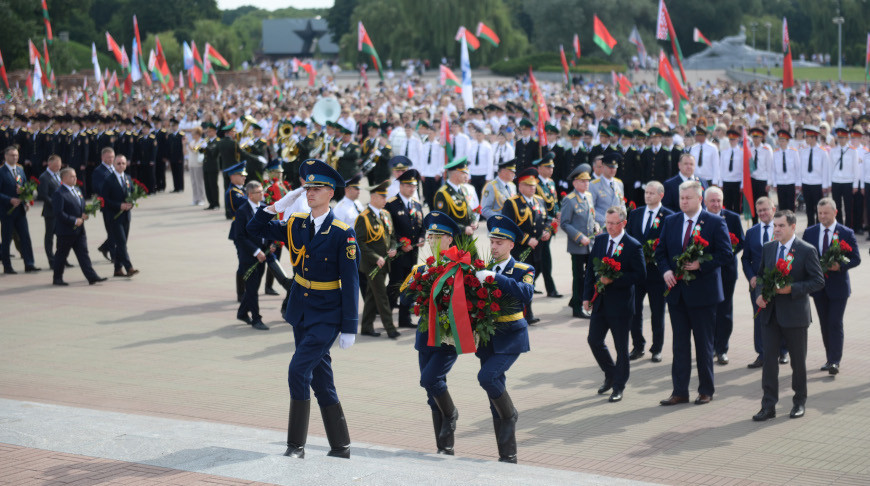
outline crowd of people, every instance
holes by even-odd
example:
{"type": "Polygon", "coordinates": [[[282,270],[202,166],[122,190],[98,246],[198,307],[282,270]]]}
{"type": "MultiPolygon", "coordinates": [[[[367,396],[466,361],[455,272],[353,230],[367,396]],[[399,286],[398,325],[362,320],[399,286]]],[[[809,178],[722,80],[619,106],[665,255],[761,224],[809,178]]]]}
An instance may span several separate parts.
{"type": "MultiPolygon", "coordinates": [[[[527,327],[539,321],[532,309],[532,292],[559,299],[552,265],[570,255],[573,278],[569,304],[572,318],[589,319],[588,344],[605,377],[598,393],[621,402],[632,362],[650,352],[653,363],[664,360],[666,304],[672,332],[672,393],[661,405],[688,403],[693,340],[700,386],[694,404],[708,404],[714,397],[714,363],[727,366],[739,268],[749,283],[758,358],[748,368],[762,368],[764,397],[757,421],[775,417],[778,365],[791,362],[795,395],[791,417],[802,417],[806,400],[806,353],[810,298],[816,306],[826,354],[823,372],[839,374],[844,342],[843,318],[850,293],[849,270],[861,263],[855,236],[865,233],[870,201],[864,192],[870,169],[870,95],[841,86],[815,86],[784,93],[775,84],[698,83],[690,87],[685,124],[669,98],[647,84],[625,97],[600,82],[572,87],[541,83],[550,119],[538,125],[529,83],[514,79],[475,86],[475,107],[465,107],[456,91],[417,81],[420,93],[410,99],[402,84],[297,86],[278,92],[268,87],[202,88],[182,100],[145,89],[108,105],[74,88],[67,99],[32,103],[16,91],[0,111],[0,145],[6,165],[0,172],[0,215],[4,274],[15,274],[9,252],[14,240],[28,272],[37,272],[27,224],[26,182],[37,177],[46,228],[45,250],[55,285],[61,285],[68,252],[74,251],[90,284],[102,281],[89,264],[84,228],[86,198],[99,195],[108,238],[98,249],[115,264],[115,277],[136,275],[126,248],[134,186],[141,185],[151,194],[183,191],[187,170],[193,205],[225,212],[239,263],[235,278],[239,321],[266,331],[257,297],[264,274],[267,294],[276,294],[275,281],[287,291],[281,313],[293,325],[297,348],[290,366],[291,404],[287,455],[303,457],[312,387],[321,407],[333,456],[348,457],[349,437],[333,382],[328,349],[337,338],[343,348],[353,345],[355,333],[377,338],[377,316],[390,339],[399,338],[401,329],[418,327],[403,289],[418,270],[421,250],[437,239],[442,249],[486,226],[497,265],[489,275],[523,304],[523,312],[504,322],[503,337],[477,351],[483,368],[479,380],[491,400],[500,460],[516,462],[516,410],[507,394],[505,374],[520,354],[529,350],[527,327]],[[781,286],[768,288],[780,260],[789,266],[781,286]],[[797,213],[805,211],[808,223],[802,238],[796,238],[797,213]],[[648,299],[652,336],[647,349],[643,314],[648,299]],[[335,114],[317,104],[331,97],[339,108],[335,114]],[[293,273],[288,277],[280,262],[284,247],[293,273]],[[609,330],[615,344],[615,360],[604,343],[609,330]],[[745,232],[741,214],[752,214],[752,226],[745,232]],[[545,290],[533,290],[540,275],[545,290]]],[[[438,452],[452,454],[457,413],[444,381],[457,354],[444,344],[435,357],[416,331],[422,378],[433,414],[438,452]]]]}

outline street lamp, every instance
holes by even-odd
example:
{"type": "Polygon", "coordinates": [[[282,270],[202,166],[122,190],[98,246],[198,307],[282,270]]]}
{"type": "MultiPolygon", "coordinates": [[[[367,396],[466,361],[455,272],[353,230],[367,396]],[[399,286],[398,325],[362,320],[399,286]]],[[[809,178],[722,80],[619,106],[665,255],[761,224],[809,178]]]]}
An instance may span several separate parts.
{"type": "Polygon", "coordinates": [[[771,49],[770,45],[771,39],[771,31],[772,23],[770,22],[765,22],[764,26],[767,28],[768,37],[767,38],[767,51],[769,52],[771,49]]]}
{"type": "Polygon", "coordinates": [[[756,22],[751,22],[750,27],[751,27],[753,38],[752,36],[753,42],[752,40],[753,51],[756,47],[756,31],[759,24],[756,22]]]}
{"type": "Polygon", "coordinates": [[[842,83],[842,24],[844,23],[844,19],[841,15],[833,19],[833,22],[838,25],[838,54],[837,58],[838,72],[838,81],[842,83]]]}

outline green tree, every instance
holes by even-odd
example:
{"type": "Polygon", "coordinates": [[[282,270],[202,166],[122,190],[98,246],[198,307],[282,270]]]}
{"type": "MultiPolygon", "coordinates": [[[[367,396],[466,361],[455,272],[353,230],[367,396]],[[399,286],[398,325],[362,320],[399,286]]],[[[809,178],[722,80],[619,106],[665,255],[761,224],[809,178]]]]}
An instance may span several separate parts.
{"type": "Polygon", "coordinates": [[[240,63],[244,60],[240,45],[240,40],[235,30],[226,28],[220,21],[212,20],[199,20],[194,23],[194,29],[190,37],[190,39],[196,42],[201,54],[204,54],[205,44],[210,43],[230,64],[230,69],[237,69],[240,63]]]}
{"type": "Polygon", "coordinates": [[[26,0],[8,0],[0,2],[0,17],[4,20],[3,27],[0,31],[0,48],[7,71],[29,68],[29,61],[27,49],[27,39],[32,38],[36,41],[38,36],[45,36],[41,23],[37,23],[38,18],[32,15],[33,3],[26,0]]]}
{"type": "MultiPolygon", "coordinates": [[[[147,67],[149,53],[152,49],[156,51],[156,38],[159,38],[170,72],[177,76],[178,71],[182,69],[183,64],[181,44],[176,40],[174,31],[166,31],[155,34],[151,33],[143,40],[143,45],[142,49],[145,63],[147,67]]],[[[114,61],[112,64],[117,65],[114,61]]]]}
{"type": "Polygon", "coordinates": [[[351,17],[356,6],[359,0],[336,0],[325,16],[330,32],[334,39],[340,39],[351,30],[351,17]]]}

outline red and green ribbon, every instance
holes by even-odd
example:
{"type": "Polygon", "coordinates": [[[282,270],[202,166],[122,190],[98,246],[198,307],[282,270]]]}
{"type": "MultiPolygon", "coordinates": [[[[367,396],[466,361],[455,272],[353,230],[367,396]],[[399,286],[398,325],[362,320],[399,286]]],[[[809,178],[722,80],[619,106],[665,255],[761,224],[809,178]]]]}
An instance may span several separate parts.
{"type": "Polygon", "coordinates": [[[451,294],[448,316],[457,354],[467,353],[476,351],[470,317],[467,305],[462,264],[471,265],[471,258],[469,253],[460,250],[456,247],[452,247],[442,255],[451,263],[446,265],[446,270],[435,281],[429,297],[428,326],[428,346],[438,347],[441,343],[441,328],[438,322],[435,297],[439,295],[449,277],[454,277],[453,290],[451,294]]]}

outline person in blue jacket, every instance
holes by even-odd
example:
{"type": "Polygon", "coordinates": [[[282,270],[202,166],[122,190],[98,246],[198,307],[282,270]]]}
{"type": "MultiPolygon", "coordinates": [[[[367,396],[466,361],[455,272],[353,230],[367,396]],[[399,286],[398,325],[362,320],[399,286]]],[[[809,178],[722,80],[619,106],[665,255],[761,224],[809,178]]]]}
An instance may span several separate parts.
{"type": "Polygon", "coordinates": [[[286,456],[304,458],[310,411],[310,393],[312,389],[319,404],[330,449],[328,456],[350,458],[350,440],[346,422],[334,383],[331,363],[330,348],[337,338],[341,349],[346,349],[354,344],[358,323],[359,286],[358,261],[359,249],[353,228],[335,218],[329,204],[337,188],[345,187],[343,179],[333,168],[320,160],[308,159],[301,164],[300,171],[311,213],[293,213],[285,225],[273,220],[276,213],[274,205],[259,209],[247,226],[248,233],[255,238],[284,242],[289,250],[295,275],[284,317],[292,325],[296,349],[288,368],[288,380],[291,398],[286,456]]]}
{"type": "Polygon", "coordinates": [[[499,455],[499,462],[517,463],[515,433],[518,414],[506,389],[506,373],[521,354],[530,350],[527,322],[523,315],[522,307],[529,304],[533,296],[535,270],[532,266],[516,261],[510,254],[517,240],[524,234],[512,220],[502,215],[496,215],[487,220],[490,240],[491,270],[482,270],[476,273],[476,277],[483,282],[488,277],[493,277],[503,295],[504,308],[515,302],[516,312],[498,317],[500,325],[486,344],[479,347],[476,352],[481,364],[477,380],[489,397],[499,455]]]}

